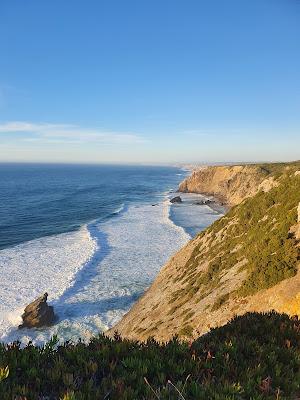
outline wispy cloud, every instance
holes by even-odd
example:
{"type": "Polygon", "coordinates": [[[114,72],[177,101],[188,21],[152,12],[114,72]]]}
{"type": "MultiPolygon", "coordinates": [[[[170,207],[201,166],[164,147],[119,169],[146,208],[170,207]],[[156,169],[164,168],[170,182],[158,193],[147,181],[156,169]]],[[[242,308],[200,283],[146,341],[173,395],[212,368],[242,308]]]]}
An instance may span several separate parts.
{"type": "Polygon", "coordinates": [[[12,121],[0,124],[0,139],[2,134],[18,134],[18,140],[22,140],[28,142],[37,142],[58,143],[81,144],[86,142],[108,144],[122,144],[141,143],[146,142],[146,139],[139,135],[134,133],[122,132],[106,131],[98,129],[86,129],[76,125],[68,124],[35,123],[22,121],[12,121]]]}

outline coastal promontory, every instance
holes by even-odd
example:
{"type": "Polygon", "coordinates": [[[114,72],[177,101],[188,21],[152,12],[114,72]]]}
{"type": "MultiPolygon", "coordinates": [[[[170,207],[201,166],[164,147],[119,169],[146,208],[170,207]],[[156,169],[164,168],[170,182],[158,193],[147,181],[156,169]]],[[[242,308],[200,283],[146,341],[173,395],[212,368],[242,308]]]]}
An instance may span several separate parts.
{"type": "Polygon", "coordinates": [[[242,315],[249,311],[262,312],[274,310],[292,315],[300,315],[300,275],[298,271],[300,255],[300,162],[284,164],[272,164],[207,167],[197,170],[180,185],[180,191],[203,193],[218,196],[232,206],[226,215],[188,242],[161,270],[153,284],[127,314],[110,332],[117,330],[124,337],[144,340],[152,336],[161,341],[168,340],[176,334],[184,338],[195,338],[215,327],[224,325],[235,315],[242,315]]]}

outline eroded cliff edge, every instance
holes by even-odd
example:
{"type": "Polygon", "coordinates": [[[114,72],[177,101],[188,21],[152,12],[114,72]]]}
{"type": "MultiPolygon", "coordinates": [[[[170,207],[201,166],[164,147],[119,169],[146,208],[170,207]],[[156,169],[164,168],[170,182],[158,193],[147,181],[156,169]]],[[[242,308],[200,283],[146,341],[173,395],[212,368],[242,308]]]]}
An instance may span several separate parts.
{"type": "Polygon", "coordinates": [[[296,314],[300,315],[300,274],[299,270],[300,248],[300,163],[274,164],[260,166],[208,167],[195,173],[181,185],[181,189],[214,194],[223,197],[229,204],[236,204],[226,215],[204,231],[199,234],[168,261],[150,288],[125,316],[111,331],[117,330],[122,336],[142,340],[152,336],[163,341],[177,334],[184,337],[196,337],[206,332],[212,327],[223,325],[235,315],[241,315],[248,311],[267,311],[272,309],[292,315],[296,314]]]}
{"type": "Polygon", "coordinates": [[[221,166],[201,167],[193,171],[191,175],[182,182],[179,187],[179,191],[183,192],[211,194],[217,197],[222,201],[232,206],[238,204],[246,198],[252,196],[262,189],[267,189],[273,185],[274,181],[274,171],[280,164],[262,164],[260,165],[247,165],[221,166]]]}

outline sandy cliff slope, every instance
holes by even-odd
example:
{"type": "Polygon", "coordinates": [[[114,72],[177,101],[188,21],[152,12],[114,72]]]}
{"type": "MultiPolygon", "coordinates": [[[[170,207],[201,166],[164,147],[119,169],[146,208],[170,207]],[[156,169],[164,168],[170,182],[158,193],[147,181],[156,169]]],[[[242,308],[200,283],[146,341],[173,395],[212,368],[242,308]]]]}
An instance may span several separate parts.
{"type": "Polygon", "coordinates": [[[111,331],[118,330],[122,336],[143,340],[151,336],[163,341],[177,334],[183,337],[196,337],[213,327],[223,325],[236,314],[241,315],[248,311],[265,311],[273,309],[291,314],[300,314],[300,272],[298,272],[300,255],[300,163],[286,165],[264,166],[220,167],[209,167],[186,180],[181,186],[182,190],[204,191],[224,196],[231,204],[238,203],[222,218],[197,236],[169,260],[146,293],[111,331]]]}
{"type": "Polygon", "coordinates": [[[202,167],[193,171],[192,175],[185,179],[179,186],[179,191],[185,192],[206,193],[214,195],[230,205],[235,205],[239,203],[247,197],[253,196],[260,189],[262,185],[266,187],[273,184],[274,179],[271,175],[269,170],[265,166],[253,165],[245,165],[241,166],[224,166],[202,167]]]}

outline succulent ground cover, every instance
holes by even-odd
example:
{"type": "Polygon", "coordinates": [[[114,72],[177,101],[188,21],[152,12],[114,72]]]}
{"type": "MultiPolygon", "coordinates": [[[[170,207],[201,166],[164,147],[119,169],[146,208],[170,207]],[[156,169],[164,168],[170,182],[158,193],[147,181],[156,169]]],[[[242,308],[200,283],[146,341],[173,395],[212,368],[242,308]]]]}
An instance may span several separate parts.
{"type": "Polygon", "coordinates": [[[162,345],[152,339],[143,343],[121,339],[117,334],[114,339],[100,335],[87,344],[82,343],[58,345],[55,338],[43,347],[36,347],[30,344],[22,349],[19,343],[0,346],[0,400],[42,400],[85,400],[104,399],[115,400],[172,399],[189,400],[204,399],[235,400],[250,399],[297,399],[300,395],[300,323],[297,318],[291,318],[286,315],[272,312],[267,314],[251,313],[235,318],[225,326],[213,330],[192,343],[180,341],[176,338],[162,345]]]}

